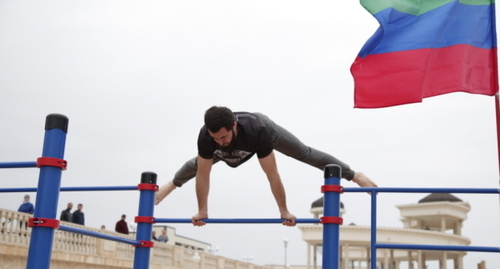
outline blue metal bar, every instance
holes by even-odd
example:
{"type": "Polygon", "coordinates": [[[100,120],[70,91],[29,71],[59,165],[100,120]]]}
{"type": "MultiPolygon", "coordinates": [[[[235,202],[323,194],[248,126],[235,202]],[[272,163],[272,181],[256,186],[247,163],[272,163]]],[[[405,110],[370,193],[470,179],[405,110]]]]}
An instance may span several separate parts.
{"type": "MultiPolygon", "coordinates": [[[[140,189],[140,194],[138,216],[141,217],[154,217],[154,204],[155,190],[157,178],[157,174],[150,172],[144,172],[141,176],[141,186],[149,186],[153,189],[140,189]]],[[[136,247],[134,254],[134,269],[149,269],[149,264],[151,248],[143,246],[144,247],[136,247]]],[[[146,241],[150,242],[152,239],[152,223],[144,222],[138,222],[136,238],[139,241],[146,241]]]]}
{"type": "MultiPolygon", "coordinates": [[[[53,166],[41,166],[40,169],[38,184],[38,190],[36,200],[36,208],[34,214],[34,218],[41,218],[56,219],[58,199],[61,180],[62,168],[53,166]]],[[[34,226],[32,232],[29,248],[26,269],[49,269],[54,235],[54,228],[50,227],[34,226]]],[[[44,142],[43,144],[42,157],[48,157],[52,158],[63,159],[67,132],[68,120],[66,116],[58,114],[51,114],[46,117],[44,142]]]]}
{"type": "MultiPolygon", "coordinates": [[[[357,187],[359,188],[343,188],[343,192],[370,192],[374,191],[382,193],[394,193],[398,192],[403,193],[469,193],[471,194],[476,193],[481,193],[500,194],[500,189],[492,188],[387,188],[383,187],[377,188],[357,187]]],[[[90,186],[88,187],[61,187],[59,191],[104,191],[127,190],[137,190],[137,186],[90,186]]],[[[0,192],[36,192],[38,188],[0,188],[0,192]]]]}
{"type": "Polygon", "coordinates": [[[465,251],[486,252],[500,252],[500,247],[492,247],[470,246],[462,246],[440,245],[424,245],[402,244],[382,244],[380,243],[375,245],[376,248],[397,249],[403,249],[426,250],[430,250],[453,251],[465,251]]]}
{"type": "Polygon", "coordinates": [[[5,192],[5,193],[18,192],[36,192],[37,190],[37,188],[0,188],[0,193],[5,192]]]}
{"type": "Polygon", "coordinates": [[[116,191],[133,190],[137,190],[137,186],[105,186],[101,187],[97,186],[90,186],[88,187],[62,187],[61,186],[60,191],[64,192],[75,191],[116,191]]]}
{"type": "MultiPolygon", "coordinates": [[[[236,224],[269,224],[273,223],[280,224],[286,220],[282,219],[265,219],[259,218],[255,219],[251,218],[239,218],[235,219],[225,218],[210,218],[208,219],[203,219],[204,222],[208,223],[227,224],[231,223],[236,224]]],[[[179,218],[156,218],[155,221],[157,223],[191,223],[191,219],[179,218]]],[[[320,223],[320,219],[314,218],[304,218],[300,219],[296,219],[296,223],[320,223]]]]}
{"type": "Polygon", "coordinates": [[[371,252],[370,257],[371,269],[377,269],[377,254],[375,245],[377,241],[377,235],[376,237],[377,227],[377,194],[374,190],[371,193],[371,243],[370,241],[371,246],[370,250],[371,252]]]}
{"type": "Polygon", "coordinates": [[[500,194],[500,189],[494,188],[399,188],[377,187],[359,187],[357,188],[343,188],[343,192],[371,192],[373,191],[381,193],[440,193],[483,193],[500,194]]]}
{"type": "MultiPolygon", "coordinates": [[[[100,187],[96,186],[98,187],[61,187],[60,190],[61,192],[78,191],[120,191],[133,190],[137,190],[137,186],[108,186],[100,187]]],[[[0,188],[0,193],[3,192],[9,193],[10,192],[36,192],[38,188],[0,188]]]]}
{"type": "Polygon", "coordinates": [[[88,230],[83,229],[69,226],[61,225],[60,225],[58,230],[65,231],[94,237],[113,241],[124,243],[132,245],[138,245],[142,244],[139,241],[121,237],[106,234],[88,230]]]}
{"type": "Polygon", "coordinates": [[[0,162],[0,168],[28,168],[37,167],[36,164],[36,162],[0,162]]]}
{"type": "MultiPolygon", "coordinates": [[[[340,223],[333,223],[325,222],[323,225],[323,251],[322,268],[327,269],[340,269],[340,223]]],[[[324,191],[324,218],[335,217],[340,217],[340,192],[330,191],[324,191]]],[[[339,186],[340,184],[341,167],[337,165],[327,165],[324,170],[325,186],[331,185],[335,185],[339,186]]]]}

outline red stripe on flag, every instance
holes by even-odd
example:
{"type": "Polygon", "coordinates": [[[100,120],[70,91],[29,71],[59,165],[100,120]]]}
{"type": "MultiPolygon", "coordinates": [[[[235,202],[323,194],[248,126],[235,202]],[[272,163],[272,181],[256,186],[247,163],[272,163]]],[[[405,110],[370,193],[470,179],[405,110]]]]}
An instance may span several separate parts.
{"type": "Polygon", "coordinates": [[[496,75],[496,47],[492,50],[478,48],[468,45],[457,45],[438,49],[422,49],[369,55],[363,58],[358,57],[351,67],[351,72],[354,78],[355,86],[355,108],[376,108],[421,102],[423,98],[454,92],[464,92],[476,94],[493,95],[498,92],[498,81],[496,75]]]}

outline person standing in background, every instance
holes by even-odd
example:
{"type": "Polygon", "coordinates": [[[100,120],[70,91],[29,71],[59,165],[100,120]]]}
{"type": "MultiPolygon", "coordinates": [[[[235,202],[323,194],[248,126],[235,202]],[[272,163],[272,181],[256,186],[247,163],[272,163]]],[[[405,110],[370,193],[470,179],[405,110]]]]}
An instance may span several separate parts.
{"type": "Polygon", "coordinates": [[[73,205],[71,202],[67,204],[67,208],[61,212],[60,219],[61,221],[72,222],[72,214],[71,212],[73,205]]]}
{"type": "Polygon", "coordinates": [[[163,228],[162,233],[161,235],[157,237],[157,241],[165,243],[167,243],[169,239],[167,234],[167,230],[165,228],[164,230],[163,228]]]}
{"type": "Polygon", "coordinates": [[[115,229],[116,232],[124,234],[129,234],[128,226],[126,220],[125,222],[126,216],[124,213],[121,217],[121,221],[120,219],[116,224],[115,229]]]}
{"type": "MultiPolygon", "coordinates": [[[[20,206],[18,210],[18,212],[26,213],[30,214],[34,214],[35,209],[33,204],[30,201],[30,197],[27,193],[24,197],[23,203],[20,206]]],[[[27,222],[25,221],[20,221],[19,224],[21,229],[23,226],[23,222],[24,224],[24,229],[28,228],[27,227],[27,222]]]]}
{"type": "Polygon", "coordinates": [[[77,210],[73,212],[72,217],[72,222],[76,224],[85,225],[85,221],[84,214],[82,211],[83,205],[78,203],[77,210]]]}
{"type": "Polygon", "coordinates": [[[29,213],[29,214],[33,214],[35,210],[34,206],[30,201],[30,197],[27,193],[24,197],[24,201],[23,202],[20,206],[18,210],[18,212],[29,213]]]}

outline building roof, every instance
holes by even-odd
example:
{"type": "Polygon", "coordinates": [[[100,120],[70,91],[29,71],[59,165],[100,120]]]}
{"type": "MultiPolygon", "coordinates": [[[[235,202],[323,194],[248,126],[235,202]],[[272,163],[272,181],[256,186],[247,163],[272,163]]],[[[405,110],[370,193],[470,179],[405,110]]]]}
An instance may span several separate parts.
{"type": "MultiPolygon", "coordinates": [[[[314,208],[323,207],[324,199],[324,197],[322,197],[314,201],[311,205],[311,209],[314,208]]],[[[341,201],[340,203],[340,207],[343,209],[344,209],[344,205],[341,201]]]]}
{"type": "Polygon", "coordinates": [[[462,200],[448,193],[433,193],[425,197],[418,201],[418,203],[441,202],[447,201],[452,202],[463,202],[462,200]]]}

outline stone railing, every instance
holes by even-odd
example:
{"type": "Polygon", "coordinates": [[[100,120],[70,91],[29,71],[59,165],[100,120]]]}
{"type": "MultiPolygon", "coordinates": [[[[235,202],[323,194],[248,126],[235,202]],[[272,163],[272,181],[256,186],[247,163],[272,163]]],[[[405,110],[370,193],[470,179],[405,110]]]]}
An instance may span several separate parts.
{"type": "Polygon", "coordinates": [[[29,238],[31,230],[27,225],[28,219],[32,216],[29,214],[13,211],[0,209],[0,242],[9,242],[19,244],[24,244],[28,243],[29,238]]]}
{"type": "MultiPolygon", "coordinates": [[[[128,244],[57,230],[54,234],[54,239],[52,248],[51,269],[78,267],[83,269],[88,268],[117,268],[133,268],[134,247],[128,244]]],[[[265,269],[265,267],[230,259],[201,252],[196,253],[192,249],[156,242],[151,252],[150,263],[150,269],[265,269]]],[[[26,225],[31,215],[14,211],[0,209],[0,268],[25,268],[31,232],[31,228],[26,225]]],[[[131,239],[136,239],[131,236],[105,230],[101,230],[62,221],[61,225],[76,227],[88,230],[131,239]]]]}

